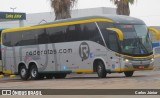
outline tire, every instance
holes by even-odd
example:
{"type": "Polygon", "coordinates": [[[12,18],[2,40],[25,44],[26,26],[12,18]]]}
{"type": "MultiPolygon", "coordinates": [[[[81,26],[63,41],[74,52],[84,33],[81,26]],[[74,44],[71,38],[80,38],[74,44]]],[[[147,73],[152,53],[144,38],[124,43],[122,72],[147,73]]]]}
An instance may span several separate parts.
{"type": "Polygon", "coordinates": [[[106,78],[107,73],[106,72],[105,67],[103,63],[104,62],[99,61],[95,64],[97,64],[97,69],[96,70],[99,78],[106,78]]]}
{"type": "Polygon", "coordinates": [[[45,75],[47,79],[53,79],[54,75],[53,77],[53,74],[47,74],[45,75]]]}
{"type": "Polygon", "coordinates": [[[127,71],[129,72],[124,72],[125,76],[128,77],[132,77],[134,72],[135,71],[127,71]]]}
{"type": "Polygon", "coordinates": [[[39,76],[38,70],[36,66],[37,65],[32,65],[30,69],[30,75],[32,80],[35,80],[40,79],[40,74],[39,76]]]}
{"type": "Polygon", "coordinates": [[[29,73],[28,69],[24,66],[21,66],[20,68],[20,72],[19,73],[22,80],[27,80],[29,77],[30,76],[29,73]]]}
{"type": "Polygon", "coordinates": [[[54,75],[55,79],[64,79],[65,78],[67,74],[61,73],[60,74],[56,74],[54,75]]]}

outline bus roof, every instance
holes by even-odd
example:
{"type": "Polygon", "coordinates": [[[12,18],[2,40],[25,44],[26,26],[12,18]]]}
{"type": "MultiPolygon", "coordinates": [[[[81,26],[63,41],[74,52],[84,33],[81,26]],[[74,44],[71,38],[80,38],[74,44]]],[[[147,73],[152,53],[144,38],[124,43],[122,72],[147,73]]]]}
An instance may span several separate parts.
{"type": "Polygon", "coordinates": [[[64,19],[58,20],[54,22],[47,23],[47,24],[60,23],[64,22],[79,21],[83,20],[96,19],[106,19],[112,21],[113,23],[128,24],[145,24],[144,21],[140,20],[140,19],[128,16],[120,15],[106,15],[104,16],[89,16],[76,18],[64,19]]]}
{"type": "Polygon", "coordinates": [[[24,27],[19,28],[15,28],[11,29],[3,30],[3,33],[8,32],[13,32],[27,30],[38,29],[42,28],[46,28],[60,26],[68,25],[79,24],[93,22],[99,22],[103,21],[106,22],[110,22],[120,24],[145,24],[142,20],[135,18],[127,16],[119,15],[107,15],[103,16],[89,16],[77,18],[63,19],[48,23],[39,25],[24,27]]]}

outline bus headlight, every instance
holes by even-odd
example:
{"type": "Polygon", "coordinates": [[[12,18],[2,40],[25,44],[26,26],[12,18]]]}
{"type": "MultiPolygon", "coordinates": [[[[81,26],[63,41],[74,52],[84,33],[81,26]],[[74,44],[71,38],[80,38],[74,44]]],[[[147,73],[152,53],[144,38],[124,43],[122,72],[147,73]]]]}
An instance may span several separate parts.
{"type": "Polygon", "coordinates": [[[123,60],[127,63],[130,61],[127,59],[123,60]]]}
{"type": "Polygon", "coordinates": [[[152,58],[151,60],[153,63],[154,59],[154,58],[152,58]]]}

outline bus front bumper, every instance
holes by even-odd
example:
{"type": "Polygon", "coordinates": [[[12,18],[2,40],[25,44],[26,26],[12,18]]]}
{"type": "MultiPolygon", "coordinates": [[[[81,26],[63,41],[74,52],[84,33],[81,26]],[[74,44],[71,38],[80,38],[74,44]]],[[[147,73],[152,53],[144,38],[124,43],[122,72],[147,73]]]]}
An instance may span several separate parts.
{"type": "Polygon", "coordinates": [[[152,59],[148,60],[125,60],[123,64],[125,65],[121,66],[121,68],[118,68],[114,70],[117,72],[121,72],[130,71],[134,71],[149,70],[153,70],[154,68],[154,60],[150,60],[152,59]]]}

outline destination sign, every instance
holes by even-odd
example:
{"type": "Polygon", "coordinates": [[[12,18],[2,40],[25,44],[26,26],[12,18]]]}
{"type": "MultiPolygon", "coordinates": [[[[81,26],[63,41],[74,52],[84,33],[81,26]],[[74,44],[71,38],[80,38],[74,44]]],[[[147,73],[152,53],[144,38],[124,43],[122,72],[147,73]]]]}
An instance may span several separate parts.
{"type": "Polygon", "coordinates": [[[5,12],[0,12],[0,19],[6,19],[19,20],[26,20],[26,14],[24,13],[19,13],[5,12]]]}

